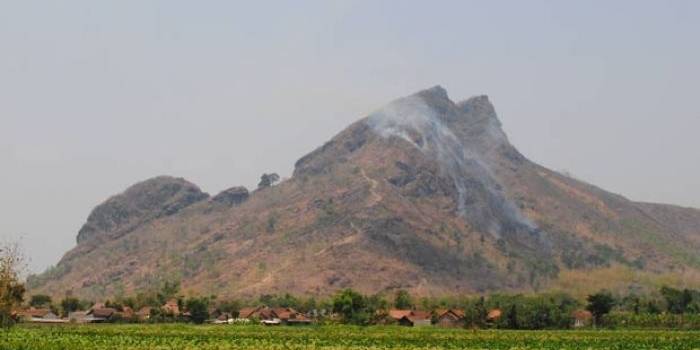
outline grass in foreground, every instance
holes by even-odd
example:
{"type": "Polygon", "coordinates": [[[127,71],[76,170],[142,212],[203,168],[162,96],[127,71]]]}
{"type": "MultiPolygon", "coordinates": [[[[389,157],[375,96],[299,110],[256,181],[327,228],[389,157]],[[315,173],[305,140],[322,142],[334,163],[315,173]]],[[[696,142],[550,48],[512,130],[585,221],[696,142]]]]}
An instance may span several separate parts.
{"type": "Polygon", "coordinates": [[[0,333],[0,350],[115,349],[203,349],[207,350],[220,349],[518,349],[526,350],[539,349],[700,349],[700,332],[690,331],[477,331],[453,329],[388,327],[319,326],[301,327],[224,326],[164,325],[73,325],[51,326],[24,325],[0,333]]]}

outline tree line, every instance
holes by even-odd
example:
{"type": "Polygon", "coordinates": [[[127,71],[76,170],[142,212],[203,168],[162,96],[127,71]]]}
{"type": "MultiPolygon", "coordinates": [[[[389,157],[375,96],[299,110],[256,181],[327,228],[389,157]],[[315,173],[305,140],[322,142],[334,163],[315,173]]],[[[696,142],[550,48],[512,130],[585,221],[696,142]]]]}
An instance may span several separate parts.
{"type": "MultiPolygon", "coordinates": [[[[318,322],[336,322],[359,325],[368,325],[386,322],[388,311],[392,309],[410,309],[428,311],[443,309],[458,309],[464,312],[463,327],[482,328],[486,327],[510,329],[564,329],[572,326],[572,316],[574,311],[586,309],[590,312],[595,326],[604,327],[636,326],[641,327],[700,328],[700,290],[688,289],[678,289],[666,286],[649,293],[616,294],[609,291],[602,291],[588,296],[584,302],[565,293],[517,294],[493,294],[486,296],[445,297],[441,298],[413,298],[406,290],[400,290],[388,295],[383,293],[366,295],[352,289],[343,289],[328,298],[300,297],[289,294],[264,294],[253,300],[219,298],[215,295],[183,297],[180,293],[180,283],[176,281],[165,281],[157,290],[143,292],[130,296],[114,298],[105,302],[105,306],[121,311],[127,306],[135,311],[145,307],[152,307],[149,322],[178,322],[183,321],[202,323],[211,317],[221,314],[237,317],[242,306],[288,307],[311,316],[318,322]],[[172,299],[177,301],[178,308],[189,313],[186,319],[162,309],[163,304],[172,299]],[[490,319],[489,312],[495,309],[499,310],[499,317],[490,319]]],[[[13,312],[23,307],[48,308],[58,315],[65,317],[72,312],[89,309],[95,301],[82,300],[69,295],[55,302],[49,295],[34,294],[27,298],[25,287],[21,280],[22,258],[17,245],[2,245],[0,249],[0,326],[5,327],[14,324],[13,312]]],[[[137,319],[117,319],[116,321],[131,322],[137,319]]]]}
{"type": "MultiPolygon", "coordinates": [[[[390,309],[405,309],[432,311],[434,320],[439,316],[435,311],[441,309],[456,309],[464,312],[463,327],[471,328],[527,329],[566,329],[572,327],[574,311],[588,310],[592,317],[591,326],[612,328],[623,326],[687,328],[687,324],[700,326],[700,290],[661,287],[657,292],[644,295],[631,294],[617,295],[608,291],[602,291],[588,296],[584,302],[565,293],[517,294],[493,294],[485,296],[430,298],[415,298],[403,289],[389,295],[383,294],[366,295],[352,289],[344,289],[327,298],[299,297],[289,294],[264,294],[253,300],[219,298],[215,295],[207,296],[184,297],[179,294],[179,282],[165,282],[157,291],[116,298],[105,302],[105,306],[120,310],[127,306],[134,310],[147,306],[152,308],[148,323],[187,322],[201,323],[220,314],[226,314],[236,318],[243,306],[262,306],[291,308],[311,316],[319,323],[327,322],[363,325],[391,323],[387,316],[390,309]],[[165,311],[161,307],[167,300],[177,300],[178,308],[188,313],[187,318],[165,311]],[[498,317],[488,318],[491,310],[499,310],[498,317]]],[[[48,295],[32,295],[27,304],[37,308],[51,308],[55,313],[66,317],[70,312],[88,309],[94,302],[67,297],[55,303],[48,295]]],[[[144,322],[135,318],[111,320],[115,322],[144,322]]]]}

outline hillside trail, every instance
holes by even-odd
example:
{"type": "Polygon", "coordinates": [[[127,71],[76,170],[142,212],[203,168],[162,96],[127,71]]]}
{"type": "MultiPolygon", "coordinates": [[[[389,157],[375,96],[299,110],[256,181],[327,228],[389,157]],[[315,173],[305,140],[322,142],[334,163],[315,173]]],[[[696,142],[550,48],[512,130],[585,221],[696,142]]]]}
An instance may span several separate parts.
{"type": "Polygon", "coordinates": [[[369,177],[366,173],[364,169],[363,170],[362,167],[360,172],[364,179],[365,179],[369,182],[370,186],[370,193],[372,198],[371,199],[367,206],[372,206],[376,204],[382,200],[383,196],[376,192],[376,190],[379,185],[378,181],[369,177]]]}

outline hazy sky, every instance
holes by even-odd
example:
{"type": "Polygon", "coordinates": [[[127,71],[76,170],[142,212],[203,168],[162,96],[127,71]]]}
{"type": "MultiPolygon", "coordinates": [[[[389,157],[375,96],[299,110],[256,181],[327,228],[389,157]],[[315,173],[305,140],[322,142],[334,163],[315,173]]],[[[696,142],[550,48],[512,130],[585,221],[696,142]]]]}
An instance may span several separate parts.
{"type": "Polygon", "coordinates": [[[295,161],[349,124],[395,98],[438,84],[446,88],[454,101],[478,94],[489,94],[512,142],[529,158],[556,170],[566,169],[579,178],[635,200],[666,202],[700,207],[700,1],[454,1],[265,2],[261,1],[41,1],[0,1],[0,240],[20,236],[35,272],[55,263],[74,244],[77,232],[94,206],[135,182],[163,173],[187,178],[212,194],[234,185],[254,186],[262,172],[273,171],[289,177],[295,161]]]}

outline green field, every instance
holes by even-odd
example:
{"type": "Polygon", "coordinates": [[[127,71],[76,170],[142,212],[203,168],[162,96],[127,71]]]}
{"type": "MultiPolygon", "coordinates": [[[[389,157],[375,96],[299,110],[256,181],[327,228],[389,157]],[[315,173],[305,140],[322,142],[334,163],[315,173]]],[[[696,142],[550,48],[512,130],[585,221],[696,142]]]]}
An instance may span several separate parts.
{"type": "Polygon", "coordinates": [[[314,327],[211,326],[175,325],[91,325],[35,326],[23,325],[1,333],[0,350],[111,349],[700,349],[700,332],[688,331],[502,331],[498,330],[478,331],[455,329],[384,327],[322,326],[314,327]]]}

